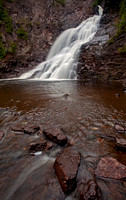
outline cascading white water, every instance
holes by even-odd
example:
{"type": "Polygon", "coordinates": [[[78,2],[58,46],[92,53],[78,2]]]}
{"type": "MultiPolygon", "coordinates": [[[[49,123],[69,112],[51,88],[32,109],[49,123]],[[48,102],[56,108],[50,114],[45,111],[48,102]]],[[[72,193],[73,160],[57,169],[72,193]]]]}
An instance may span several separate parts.
{"type": "Polygon", "coordinates": [[[53,45],[51,49],[45,62],[43,62],[40,64],[34,69],[26,73],[19,77],[19,79],[31,79],[29,78],[36,79],[41,79],[39,80],[48,79],[54,80],[59,79],[77,79],[77,75],[76,70],[78,62],[77,62],[81,45],[86,43],[90,41],[94,36],[97,31],[98,26],[100,21],[103,10],[99,5],[99,15],[95,15],[82,22],[78,27],[69,29],[63,32],[57,39],[53,45]]]}

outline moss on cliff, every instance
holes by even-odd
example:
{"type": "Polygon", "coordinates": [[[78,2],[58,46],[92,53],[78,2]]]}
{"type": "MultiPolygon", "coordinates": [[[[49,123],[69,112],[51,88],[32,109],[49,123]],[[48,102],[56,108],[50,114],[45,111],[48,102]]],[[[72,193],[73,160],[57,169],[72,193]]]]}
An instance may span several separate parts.
{"type": "Polygon", "coordinates": [[[4,1],[2,0],[0,0],[0,20],[1,24],[5,24],[6,30],[6,32],[11,34],[12,32],[13,27],[12,26],[12,19],[9,15],[7,10],[5,9],[4,5],[4,1]]]}
{"type": "Polygon", "coordinates": [[[2,35],[0,33],[0,60],[2,60],[6,55],[6,51],[4,46],[2,42],[2,35]]]}
{"type": "Polygon", "coordinates": [[[118,10],[120,2],[122,1],[120,0],[115,0],[117,1],[109,0],[94,0],[93,6],[101,5],[104,6],[105,11],[107,12],[111,10],[111,11],[118,10]]]}
{"type": "Polygon", "coordinates": [[[101,4],[103,1],[104,0],[95,0],[93,4],[93,8],[94,7],[101,4]]]}
{"type": "Polygon", "coordinates": [[[22,27],[20,27],[17,31],[17,35],[19,38],[27,40],[28,38],[28,32],[22,27]]]}
{"type": "Polygon", "coordinates": [[[53,5],[55,6],[57,4],[62,4],[60,5],[65,6],[65,0],[53,0],[53,5]]]}
{"type": "Polygon", "coordinates": [[[20,45],[21,40],[19,39],[28,40],[29,36],[27,29],[27,27],[31,26],[31,23],[24,18],[23,21],[24,22],[12,21],[11,15],[12,13],[12,6],[15,5],[16,2],[14,2],[12,1],[14,0],[0,0],[0,60],[3,60],[4,62],[4,58],[9,54],[13,54],[17,52],[16,51],[20,45]],[[17,37],[15,36],[17,33],[17,37]],[[11,4],[12,2],[13,2],[13,4],[11,4]]]}
{"type": "MultiPolygon", "coordinates": [[[[108,44],[112,44],[115,40],[121,36],[121,35],[126,33],[126,0],[122,0],[119,7],[120,8],[119,11],[119,17],[116,23],[117,29],[116,34],[109,40],[108,44]]],[[[122,50],[122,47],[121,48],[122,50]]],[[[120,51],[121,53],[121,50],[120,51]]]]}
{"type": "Polygon", "coordinates": [[[121,32],[126,32],[126,0],[123,0],[120,5],[120,16],[119,21],[117,25],[118,27],[118,31],[121,32]]]}

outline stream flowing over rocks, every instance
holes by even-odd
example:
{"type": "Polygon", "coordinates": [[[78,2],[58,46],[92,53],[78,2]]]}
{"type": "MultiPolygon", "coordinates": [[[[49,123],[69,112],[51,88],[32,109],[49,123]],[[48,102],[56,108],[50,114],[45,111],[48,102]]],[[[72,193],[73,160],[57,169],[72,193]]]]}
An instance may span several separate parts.
{"type": "Polygon", "coordinates": [[[126,125],[126,96],[123,87],[120,83],[111,83],[107,84],[99,82],[60,81],[54,82],[43,81],[19,80],[0,81],[0,147],[0,197],[4,200],[39,199],[50,200],[54,199],[59,200],[102,200],[111,199],[126,200],[126,135],[125,131],[126,125]],[[120,96],[114,95],[119,93],[120,96]]]}

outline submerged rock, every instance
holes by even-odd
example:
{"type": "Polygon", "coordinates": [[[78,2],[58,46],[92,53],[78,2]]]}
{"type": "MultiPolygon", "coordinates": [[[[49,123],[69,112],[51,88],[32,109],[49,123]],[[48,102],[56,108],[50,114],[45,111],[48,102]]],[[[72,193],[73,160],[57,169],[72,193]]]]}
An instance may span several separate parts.
{"type": "Polygon", "coordinates": [[[23,132],[23,125],[20,123],[15,123],[17,124],[13,124],[11,127],[11,130],[15,132],[23,132]]]}
{"type": "Polygon", "coordinates": [[[76,197],[80,198],[78,199],[81,200],[97,200],[98,193],[97,191],[98,187],[93,176],[86,166],[85,164],[82,164],[79,169],[79,171],[77,177],[77,184],[76,197]]]}
{"type": "Polygon", "coordinates": [[[124,87],[123,90],[123,92],[126,92],[126,87],[124,87]]]}
{"type": "Polygon", "coordinates": [[[46,137],[48,139],[54,142],[59,145],[63,146],[67,144],[68,141],[67,138],[61,130],[62,129],[56,128],[52,129],[44,130],[43,133],[46,137]]]}
{"type": "Polygon", "coordinates": [[[126,166],[117,161],[115,158],[109,157],[103,157],[105,158],[101,158],[100,162],[99,162],[97,167],[95,171],[96,176],[101,177],[107,178],[118,179],[122,179],[126,178],[126,166]]]}
{"type": "Polygon", "coordinates": [[[29,153],[34,155],[36,152],[40,152],[44,150],[48,150],[52,148],[53,146],[52,142],[46,141],[45,141],[41,143],[33,143],[31,144],[29,149],[29,153]]]}
{"type": "Polygon", "coordinates": [[[15,132],[24,132],[25,134],[29,134],[30,135],[34,134],[40,130],[40,127],[38,126],[33,125],[28,123],[29,122],[24,122],[20,123],[14,124],[11,126],[11,130],[15,132]]]}
{"type": "Polygon", "coordinates": [[[70,96],[68,94],[64,94],[63,97],[64,98],[66,99],[70,96]]]}
{"type": "Polygon", "coordinates": [[[121,151],[122,150],[126,151],[126,139],[122,138],[116,138],[116,143],[117,149],[118,147],[121,151]]]}
{"type": "Polygon", "coordinates": [[[77,138],[72,138],[70,139],[69,140],[69,141],[67,145],[68,146],[73,146],[77,143],[79,139],[77,138]]]}
{"type": "Polygon", "coordinates": [[[62,189],[64,193],[69,193],[73,191],[76,187],[77,186],[76,179],[77,174],[79,165],[80,165],[80,155],[77,150],[71,147],[67,147],[56,159],[54,165],[55,171],[57,176],[62,189]]]}
{"type": "Polygon", "coordinates": [[[116,97],[120,97],[120,94],[118,93],[115,94],[116,97]]]}
{"type": "Polygon", "coordinates": [[[103,200],[126,200],[126,187],[124,186],[125,182],[126,181],[112,179],[108,178],[98,178],[97,181],[98,186],[102,194],[102,198],[98,198],[98,199],[103,200]]]}
{"type": "Polygon", "coordinates": [[[0,142],[2,140],[5,134],[2,130],[0,133],[0,142]]]}
{"type": "Polygon", "coordinates": [[[23,128],[25,129],[23,129],[25,134],[27,134],[31,135],[35,133],[40,130],[40,127],[38,126],[32,126],[28,124],[28,125],[23,128]]]}
{"type": "Polygon", "coordinates": [[[121,127],[123,126],[116,123],[115,124],[114,128],[115,130],[116,131],[120,133],[124,133],[125,132],[125,128],[123,127],[121,127]]]}

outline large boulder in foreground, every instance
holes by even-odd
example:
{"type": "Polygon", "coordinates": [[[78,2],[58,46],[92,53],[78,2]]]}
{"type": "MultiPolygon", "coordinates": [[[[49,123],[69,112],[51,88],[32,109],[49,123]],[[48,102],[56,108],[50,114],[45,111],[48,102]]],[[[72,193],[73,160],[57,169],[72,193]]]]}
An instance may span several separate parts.
{"type": "Polygon", "coordinates": [[[100,162],[99,162],[97,167],[95,171],[95,174],[99,177],[107,178],[118,179],[116,180],[121,179],[125,179],[126,177],[126,166],[117,161],[115,158],[109,157],[103,157],[105,158],[101,158],[100,162]]]}
{"type": "Polygon", "coordinates": [[[76,182],[76,178],[78,170],[78,168],[80,164],[80,153],[75,149],[71,147],[67,147],[56,159],[54,165],[55,171],[57,176],[62,189],[64,192],[65,193],[69,193],[73,191],[76,187],[77,183],[76,182]]]}
{"type": "Polygon", "coordinates": [[[68,140],[67,139],[67,138],[61,130],[62,129],[56,128],[52,129],[44,130],[43,133],[46,137],[48,139],[54,142],[59,145],[63,146],[66,145],[68,140]]]}

